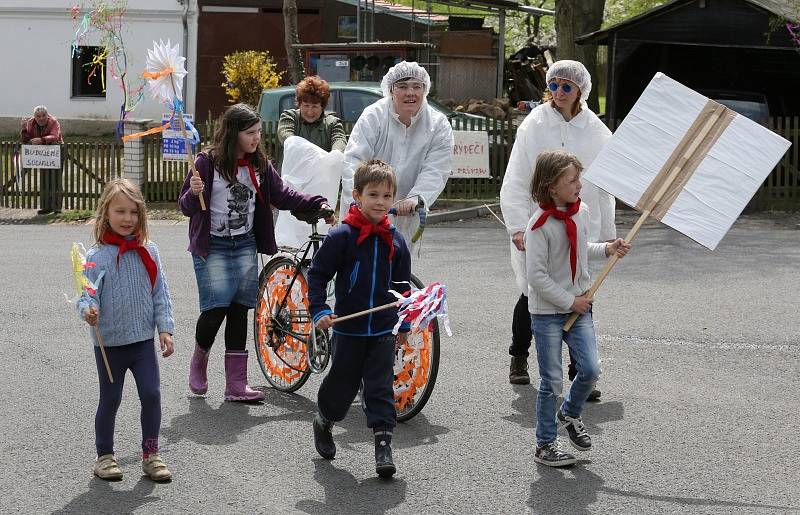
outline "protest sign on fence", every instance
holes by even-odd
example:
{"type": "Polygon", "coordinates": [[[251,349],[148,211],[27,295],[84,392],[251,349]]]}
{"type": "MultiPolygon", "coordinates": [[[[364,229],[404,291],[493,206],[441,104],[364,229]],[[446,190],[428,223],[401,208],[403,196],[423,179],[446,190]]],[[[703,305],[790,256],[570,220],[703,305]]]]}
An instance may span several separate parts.
{"type": "Polygon", "coordinates": [[[61,149],[60,145],[22,145],[21,160],[21,168],[61,169],[61,149]]]}
{"type": "Polygon", "coordinates": [[[450,178],[491,178],[489,163],[489,147],[488,134],[484,131],[461,131],[453,130],[454,142],[452,168],[450,178]]]}

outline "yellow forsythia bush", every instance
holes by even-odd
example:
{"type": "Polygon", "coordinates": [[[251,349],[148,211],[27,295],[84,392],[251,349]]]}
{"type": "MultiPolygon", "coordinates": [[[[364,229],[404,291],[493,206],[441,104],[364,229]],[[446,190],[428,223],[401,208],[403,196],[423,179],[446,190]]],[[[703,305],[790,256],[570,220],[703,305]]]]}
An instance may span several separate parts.
{"type": "Polygon", "coordinates": [[[232,103],[243,102],[253,106],[257,106],[262,90],[278,87],[281,78],[283,73],[276,70],[277,65],[269,52],[249,50],[232,53],[224,57],[222,74],[226,80],[221,84],[232,103]]]}

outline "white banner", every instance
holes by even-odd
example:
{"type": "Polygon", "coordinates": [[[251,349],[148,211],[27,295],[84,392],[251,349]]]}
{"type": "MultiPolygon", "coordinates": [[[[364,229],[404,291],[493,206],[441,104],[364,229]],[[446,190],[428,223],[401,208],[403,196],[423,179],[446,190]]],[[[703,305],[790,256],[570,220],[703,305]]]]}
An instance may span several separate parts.
{"type": "Polygon", "coordinates": [[[61,145],[22,145],[21,160],[21,168],[61,169],[61,145]]]}
{"type": "Polygon", "coordinates": [[[450,178],[491,178],[489,163],[489,143],[487,131],[461,131],[453,130],[454,139],[453,158],[451,174],[450,178]]]}
{"type": "MultiPolygon", "coordinates": [[[[688,236],[709,249],[714,249],[789,147],[790,142],[746,117],[734,114],[732,121],[713,144],[661,219],[663,223],[688,236]]],[[[637,206],[643,195],[658,175],[708,102],[707,98],[661,73],[656,74],[625,119],[583,175],[586,181],[591,182],[631,206],[637,206]]]]}

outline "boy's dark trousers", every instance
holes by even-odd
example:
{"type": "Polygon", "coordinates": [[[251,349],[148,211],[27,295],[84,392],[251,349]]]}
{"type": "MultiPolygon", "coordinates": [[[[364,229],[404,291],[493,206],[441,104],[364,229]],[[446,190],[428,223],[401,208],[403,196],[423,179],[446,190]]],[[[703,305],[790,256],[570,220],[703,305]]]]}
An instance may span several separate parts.
{"type": "Polygon", "coordinates": [[[356,395],[363,379],[364,388],[363,395],[368,426],[374,431],[391,430],[396,426],[396,413],[394,404],[393,373],[396,337],[392,335],[366,337],[335,334],[333,340],[332,366],[323,380],[318,395],[318,405],[320,413],[325,419],[335,422],[341,421],[345,416],[356,395]]]}

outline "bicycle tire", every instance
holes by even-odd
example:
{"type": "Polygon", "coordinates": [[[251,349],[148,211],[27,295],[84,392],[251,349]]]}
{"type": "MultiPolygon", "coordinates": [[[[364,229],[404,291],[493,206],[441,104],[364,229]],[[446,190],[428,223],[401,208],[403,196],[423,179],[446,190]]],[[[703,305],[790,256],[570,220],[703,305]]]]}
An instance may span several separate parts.
{"type": "MultiPolygon", "coordinates": [[[[424,407],[428,401],[434,388],[438,373],[440,353],[440,337],[438,320],[434,319],[430,326],[420,333],[409,338],[409,342],[395,353],[394,378],[394,385],[395,405],[398,422],[405,422],[417,415],[424,407]]],[[[415,287],[421,288],[425,286],[413,273],[410,280],[415,287]]]]}
{"type": "MultiPolygon", "coordinates": [[[[258,296],[254,317],[254,340],[257,359],[266,380],[276,389],[285,392],[294,392],[304,385],[311,373],[308,363],[308,348],[305,342],[282,331],[271,331],[270,327],[277,304],[281,302],[287,291],[288,286],[299,265],[297,261],[289,257],[282,256],[271,259],[260,272],[258,296]],[[276,351],[271,344],[276,339],[280,340],[280,345],[276,351]]],[[[278,316],[295,334],[309,334],[313,327],[308,310],[308,287],[304,275],[300,272],[295,280],[286,305],[278,316]]]]}

